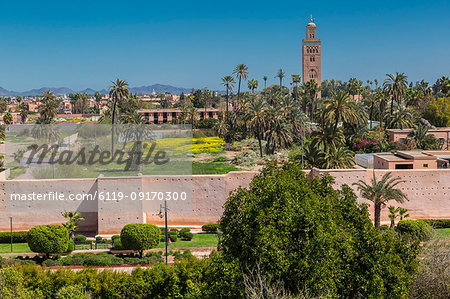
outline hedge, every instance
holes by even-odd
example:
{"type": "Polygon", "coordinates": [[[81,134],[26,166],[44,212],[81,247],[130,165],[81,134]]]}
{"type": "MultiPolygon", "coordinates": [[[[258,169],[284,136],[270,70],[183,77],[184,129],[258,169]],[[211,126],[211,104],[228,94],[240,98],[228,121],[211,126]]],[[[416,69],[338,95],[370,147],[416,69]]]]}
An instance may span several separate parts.
{"type": "Polygon", "coordinates": [[[150,249],[155,247],[159,244],[160,238],[160,230],[157,226],[149,224],[136,223],[134,224],[128,224],[124,226],[121,232],[120,237],[123,248],[138,251],[141,257],[142,257],[143,250],[150,249]]]}
{"type": "Polygon", "coordinates": [[[217,233],[217,230],[220,228],[220,224],[216,223],[214,224],[207,224],[202,226],[202,231],[208,233],[217,233]]]}
{"type": "Polygon", "coordinates": [[[450,219],[425,219],[424,221],[428,223],[431,226],[436,229],[446,228],[450,228],[450,219]]]}
{"type": "Polygon", "coordinates": [[[66,228],[62,226],[58,225],[38,225],[29,230],[27,236],[28,245],[33,252],[44,253],[48,255],[52,253],[61,253],[65,252],[68,248],[69,234],[66,228]]]}
{"type": "MultiPolygon", "coordinates": [[[[18,232],[13,232],[13,243],[26,243],[27,241],[27,231],[16,231],[18,232]]],[[[0,232],[0,244],[5,243],[10,243],[11,241],[11,233],[9,232],[0,232]]]]}
{"type": "Polygon", "coordinates": [[[435,232],[433,228],[425,221],[421,220],[402,220],[398,222],[396,229],[401,235],[408,235],[412,237],[421,241],[425,241],[429,240],[434,237],[435,232]]]}

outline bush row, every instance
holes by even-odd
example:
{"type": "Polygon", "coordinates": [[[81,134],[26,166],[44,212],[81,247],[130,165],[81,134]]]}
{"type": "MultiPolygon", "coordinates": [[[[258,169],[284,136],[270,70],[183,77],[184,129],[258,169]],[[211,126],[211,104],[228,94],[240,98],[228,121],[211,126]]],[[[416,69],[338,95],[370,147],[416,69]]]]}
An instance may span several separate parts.
{"type": "MultiPolygon", "coordinates": [[[[13,243],[26,243],[27,241],[27,231],[19,231],[11,233],[14,235],[13,236],[13,243]]],[[[3,243],[10,243],[11,241],[11,234],[10,232],[0,232],[0,244],[3,243]]]]}
{"type": "Polygon", "coordinates": [[[426,222],[434,228],[437,229],[446,228],[450,228],[450,219],[425,219],[427,220],[423,220],[426,222]]]}
{"type": "Polygon", "coordinates": [[[435,233],[434,229],[424,220],[400,220],[396,228],[396,231],[403,235],[409,236],[413,238],[422,241],[426,241],[431,239],[434,237],[435,233]]]}
{"type": "Polygon", "coordinates": [[[202,226],[202,231],[206,233],[217,233],[218,229],[220,229],[220,224],[216,223],[214,224],[207,224],[202,226]]]}

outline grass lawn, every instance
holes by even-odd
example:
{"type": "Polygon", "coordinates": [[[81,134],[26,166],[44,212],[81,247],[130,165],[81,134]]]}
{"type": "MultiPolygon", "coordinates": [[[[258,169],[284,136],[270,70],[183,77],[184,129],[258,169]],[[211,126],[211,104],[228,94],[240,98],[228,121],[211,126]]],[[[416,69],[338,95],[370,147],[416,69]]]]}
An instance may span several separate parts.
{"type": "MultiPolygon", "coordinates": [[[[13,245],[13,253],[27,253],[31,252],[31,251],[27,243],[16,243],[14,244],[13,245]]],[[[9,244],[0,244],[0,253],[11,253],[11,245],[9,244]]]]}
{"type": "MultiPolygon", "coordinates": [[[[217,247],[218,239],[216,234],[194,234],[194,238],[190,241],[183,241],[179,239],[175,242],[169,244],[168,248],[172,249],[177,248],[191,248],[212,247],[217,247]]],[[[155,248],[161,248],[161,249],[165,248],[165,244],[166,243],[162,242],[155,248]]]]}
{"type": "Polygon", "coordinates": [[[192,174],[194,175],[209,174],[225,174],[232,171],[239,171],[240,169],[226,162],[193,162],[192,165],[192,174]]]}
{"type": "Polygon", "coordinates": [[[436,229],[436,235],[435,239],[438,240],[450,240],[450,228],[444,228],[442,229],[436,229]]]}

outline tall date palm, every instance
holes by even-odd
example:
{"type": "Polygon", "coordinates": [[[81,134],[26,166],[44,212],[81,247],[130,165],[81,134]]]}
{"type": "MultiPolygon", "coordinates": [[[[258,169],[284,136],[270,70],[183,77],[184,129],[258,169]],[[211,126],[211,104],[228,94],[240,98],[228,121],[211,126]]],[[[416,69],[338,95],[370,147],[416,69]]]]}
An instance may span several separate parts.
{"type": "Polygon", "coordinates": [[[248,74],[249,74],[248,69],[248,67],[244,64],[238,64],[234,70],[233,73],[238,79],[238,95],[237,93],[238,99],[238,103],[240,103],[240,95],[241,81],[243,80],[247,80],[248,74]]]}

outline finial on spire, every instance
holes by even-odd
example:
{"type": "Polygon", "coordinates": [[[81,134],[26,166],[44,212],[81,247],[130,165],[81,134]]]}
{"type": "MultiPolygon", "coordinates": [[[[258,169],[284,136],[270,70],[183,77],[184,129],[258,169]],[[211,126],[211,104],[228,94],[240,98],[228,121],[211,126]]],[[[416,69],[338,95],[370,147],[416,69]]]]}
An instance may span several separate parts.
{"type": "Polygon", "coordinates": [[[312,22],[313,21],[312,14],[310,16],[310,22],[312,22]]]}

